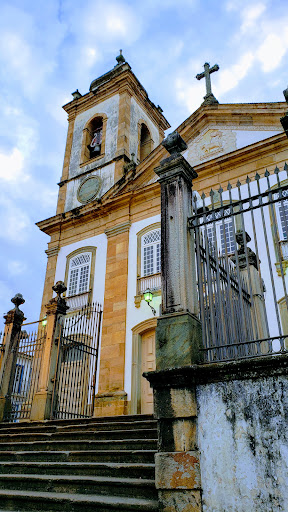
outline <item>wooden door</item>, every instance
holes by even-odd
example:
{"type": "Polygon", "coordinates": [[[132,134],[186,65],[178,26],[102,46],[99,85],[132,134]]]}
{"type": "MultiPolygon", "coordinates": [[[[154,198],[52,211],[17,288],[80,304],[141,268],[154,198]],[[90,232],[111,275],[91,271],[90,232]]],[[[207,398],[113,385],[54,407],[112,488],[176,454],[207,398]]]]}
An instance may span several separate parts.
{"type": "Polygon", "coordinates": [[[141,335],[142,340],[141,355],[141,414],[153,414],[153,391],[148,381],[142,375],[143,372],[151,371],[155,370],[156,365],[155,362],[155,329],[150,330],[141,335]]]}

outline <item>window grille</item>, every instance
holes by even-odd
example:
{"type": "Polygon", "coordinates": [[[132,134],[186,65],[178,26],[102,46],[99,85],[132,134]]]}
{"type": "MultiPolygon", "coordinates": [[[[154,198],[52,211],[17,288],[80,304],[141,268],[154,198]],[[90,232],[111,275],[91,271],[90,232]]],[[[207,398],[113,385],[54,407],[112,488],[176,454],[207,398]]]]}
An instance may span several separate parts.
{"type": "Polygon", "coordinates": [[[87,292],[89,288],[89,284],[91,261],[91,253],[85,253],[78,255],[71,259],[69,267],[68,286],[68,296],[72,296],[87,292]]]}
{"type": "Polygon", "coordinates": [[[160,272],[161,268],[161,232],[159,228],[150,232],[142,236],[142,276],[146,276],[160,272]]]}
{"type": "MultiPolygon", "coordinates": [[[[227,251],[227,254],[232,254],[235,252],[234,229],[234,223],[232,218],[217,222],[216,221],[215,225],[209,224],[202,228],[202,234],[204,245],[205,243],[205,234],[207,237],[209,250],[213,255],[216,251],[216,247],[215,234],[216,234],[218,254],[223,254],[227,251]],[[225,242],[226,246],[227,250],[225,250],[225,242]]],[[[206,220],[212,222],[212,215],[207,215],[206,220]]]]}

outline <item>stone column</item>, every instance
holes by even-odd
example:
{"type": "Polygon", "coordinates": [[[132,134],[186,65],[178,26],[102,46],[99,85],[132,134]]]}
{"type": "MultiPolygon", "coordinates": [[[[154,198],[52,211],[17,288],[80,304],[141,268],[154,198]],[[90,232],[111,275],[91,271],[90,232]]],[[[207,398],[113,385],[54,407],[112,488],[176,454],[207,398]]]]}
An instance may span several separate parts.
{"type": "Polygon", "coordinates": [[[109,228],[105,232],[108,239],[106,272],[102,330],[101,343],[99,383],[98,392],[95,398],[94,416],[110,416],[127,414],[127,394],[124,389],[126,323],[127,301],[128,257],[130,220],[109,228]]]}
{"type": "Polygon", "coordinates": [[[5,322],[5,326],[3,340],[3,350],[0,361],[0,422],[8,415],[11,408],[11,395],[13,390],[13,386],[17,359],[17,353],[20,337],[21,327],[24,320],[24,314],[18,307],[25,302],[21,294],[17,294],[10,301],[15,304],[15,308],[11,310],[4,316],[5,322]]]}
{"type": "Polygon", "coordinates": [[[198,310],[196,279],[196,272],[193,235],[188,228],[188,218],[192,216],[192,180],[198,175],[180,153],[188,147],[177,132],[170,135],[162,144],[172,155],[163,161],[155,171],[158,175],[161,186],[161,249],[162,297],[162,316],[158,319],[156,331],[156,371],[144,374],[152,386],[154,393],[154,409],[158,424],[158,452],[155,457],[156,475],[156,485],[158,492],[160,510],[164,512],[198,512],[202,511],[201,498],[200,465],[196,441],[197,427],[197,407],[195,393],[195,385],[192,380],[188,384],[184,376],[187,368],[201,360],[200,351],[202,337],[200,323],[197,316],[198,310]]]}
{"type": "Polygon", "coordinates": [[[161,144],[171,153],[170,157],[163,160],[155,170],[161,185],[161,275],[162,297],[162,315],[158,320],[156,334],[156,369],[167,369],[167,361],[173,361],[173,366],[176,367],[199,362],[199,349],[201,342],[201,332],[200,323],[197,316],[198,308],[194,243],[193,234],[188,228],[187,219],[192,216],[192,180],[198,176],[195,171],[180,153],[188,147],[177,132],[168,136],[161,144]]]}
{"type": "Polygon", "coordinates": [[[46,331],[46,337],[43,350],[40,374],[38,384],[38,389],[33,399],[30,418],[36,421],[50,419],[52,410],[52,399],[53,387],[56,371],[58,347],[59,339],[68,307],[64,298],[60,295],[68,289],[66,287],[62,281],[59,281],[51,288],[56,292],[57,296],[49,301],[46,307],[47,322],[46,331]]]}

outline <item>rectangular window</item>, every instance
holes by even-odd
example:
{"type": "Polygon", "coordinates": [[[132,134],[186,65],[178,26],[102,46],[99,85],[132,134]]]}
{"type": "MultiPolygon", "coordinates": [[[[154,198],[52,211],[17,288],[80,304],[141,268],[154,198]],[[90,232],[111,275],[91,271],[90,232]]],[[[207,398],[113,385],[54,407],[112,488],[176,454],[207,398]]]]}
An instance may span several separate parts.
{"type": "Polygon", "coordinates": [[[159,228],[150,232],[142,236],[141,244],[142,246],[142,263],[141,265],[142,269],[141,273],[143,277],[161,272],[161,233],[159,228]]]}

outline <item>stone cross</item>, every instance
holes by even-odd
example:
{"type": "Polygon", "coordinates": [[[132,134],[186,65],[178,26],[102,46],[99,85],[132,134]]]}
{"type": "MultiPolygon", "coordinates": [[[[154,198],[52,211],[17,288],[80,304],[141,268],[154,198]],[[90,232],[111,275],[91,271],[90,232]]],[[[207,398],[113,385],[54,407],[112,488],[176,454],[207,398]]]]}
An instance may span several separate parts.
{"type": "Polygon", "coordinates": [[[219,70],[219,67],[216,63],[211,69],[209,63],[206,62],[204,65],[204,72],[201,73],[196,75],[196,80],[200,80],[205,77],[206,85],[206,95],[204,96],[204,100],[203,105],[217,104],[219,103],[217,99],[214,96],[212,92],[211,85],[211,81],[210,74],[219,70]]]}

